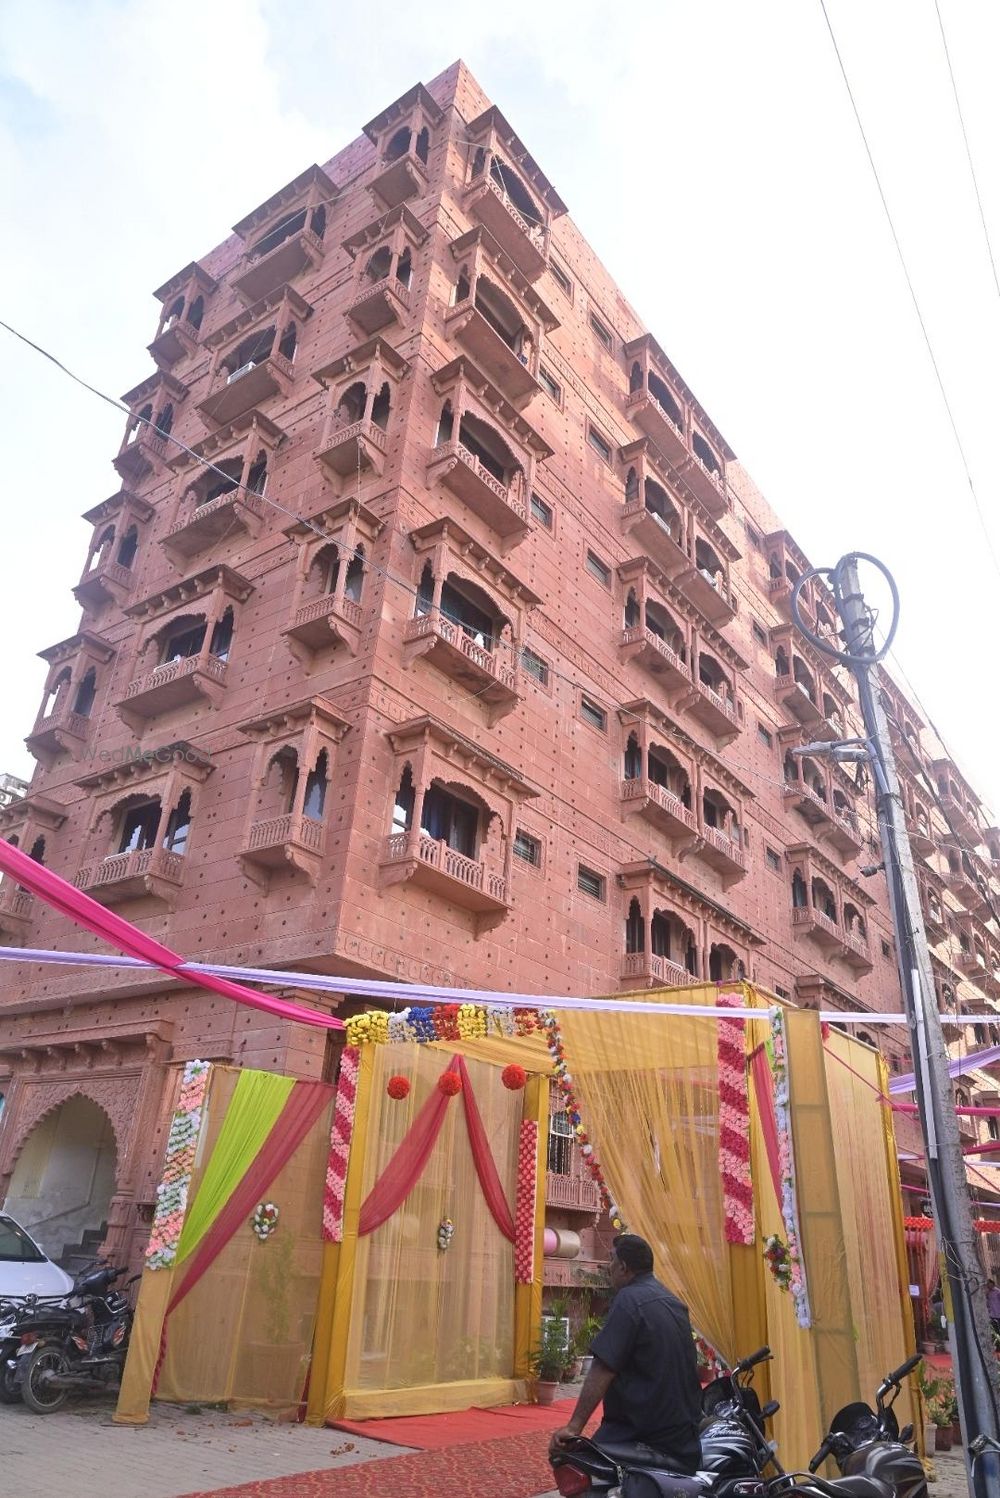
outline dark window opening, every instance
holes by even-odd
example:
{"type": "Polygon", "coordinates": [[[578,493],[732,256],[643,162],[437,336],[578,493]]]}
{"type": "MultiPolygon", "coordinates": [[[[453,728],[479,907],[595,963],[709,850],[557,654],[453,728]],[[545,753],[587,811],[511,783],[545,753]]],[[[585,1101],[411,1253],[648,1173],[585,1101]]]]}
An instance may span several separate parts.
{"type": "Polygon", "coordinates": [[[247,475],[246,487],[249,492],[258,495],[263,495],[265,491],[267,478],[267,456],[262,450],[251,465],[247,475]]]}
{"type": "Polygon", "coordinates": [[[138,542],[138,534],[136,525],[131,525],[126,532],[119,545],[116,560],[119,565],[127,569],[131,568],[136,555],[138,542]]]}
{"type": "Polygon", "coordinates": [[[493,179],[502,189],[517,211],[528,223],[530,227],[540,226],[542,221],[540,213],[518,175],[495,155],[491,159],[490,174],[493,179]]]}
{"type": "Polygon", "coordinates": [[[310,219],[310,227],[312,232],[320,239],[324,238],[326,226],[326,208],[324,204],[319,204],[312,211],[310,219]]]}
{"type": "Polygon", "coordinates": [[[172,327],[182,316],[184,309],[184,296],[182,295],[174,300],[165,315],[162,326],[162,331],[165,331],[172,327]]]}
{"type": "Polygon", "coordinates": [[[668,387],[651,369],[647,376],[647,386],[650,392],[663,412],[679,429],[683,430],[683,414],[679,405],[668,387]]]}
{"type": "Polygon", "coordinates": [[[356,382],[344,392],[339,401],[336,410],[336,419],[338,427],[345,428],[355,425],[363,419],[367,400],[367,392],[363,382],[356,382]]]}
{"type": "Polygon", "coordinates": [[[578,868],[577,875],[577,887],[580,891],[597,900],[605,901],[606,882],[603,876],[597,872],[581,864],[578,868]]]}
{"type": "Polygon", "coordinates": [[[123,819],[117,852],[122,853],[144,850],[154,847],[162,807],[158,799],[139,804],[127,810],[123,819]]]}
{"type": "Polygon", "coordinates": [[[645,948],[645,922],[638,900],[633,898],[630,903],[625,925],[625,950],[627,954],[634,954],[643,952],[645,948]]]}
{"type": "Polygon", "coordinates": [[[614,345],[613,336],[610,331],[596,315],[591,313],[589,319],[589,325],[600,343],[608,350],[612,352],[614,345]]]}
{"type": "Polygon", "coordinates": [[[365,268],[365,277],[369,282],[376,284],[386,278],[390,273],[392,261],[392,253],[389,246],[383,245],[372,254],[365,268]]]}
{"type": "Polygon", "coordinates": [[[259,364],[269,358],[272,351],[276,329],[273,325],[250,335],[242,341],[221,364],[227,376],[227,383],[231,383],[248,373],[259,364]]]}
{"type": "Polygon", "coordinates": [[[549,668],[546,662],[529,648],[523,647],[521,654],[521,666],[524,671],[535,679],[542,685],[548,685],[549,679],[549,668]]]}
{"type": "Polygon", "coordinates": [[[480,276],[476,282],[475,306],[478,311],[508,347],[522,358],[527,332],[524,322],[516,308],[507,296],[484,277],[480,276]]]}
{"type": "Polygon", "coordinates": [[[558,405],[562,402],[562,388],[559,383],[544,366],[540,366],[538,372],[538,380],[544,390],[558,405]]]}
{"type": "Polygon", "coordinates": [[[186,851],[191,822],[191,801],[190,792],[184,791],[169,816],[163,846],[167,850],[182,856],[186,851]]]}
{"type": "Polygon", "coordinates": [[[419,160],[426,165],[428,161],[429,151],[429,129],[425,125],[417,134],[415,145],[415,152],[419,160]]]}
{"type": "Polygon", "coordinates": [[[406,289],[410,287],[412,276],[412,256],[411,251],[408,246],[398,258],[395,275],[397,282],[406,289]]]}
{"type": "Polygon", "coordinates": [[[478,808],[450,793],[435,782],[425,792],[421,822],[422,830],[435,840],[444,842],[453,850],[469,858],[476,858],[480,817],[478,808]]]}
{"type": "Polygon", "coordinates": [[[186,622],[179,628],[166,634],[161,651],[159,664],[163,665],[198,655],[203,646],[207,629],[206,621],[186,622]]]}
{"type": "Polygon", "coordinates": [[[644,503],[646,511],[651,514],[670,535],[679,545],[682,531],[680,516],[662,487],[651,479],[646,478],[644,485],[644,503]]]}
{"type": "Polygon", "coordinates": [[[532,492],[530,499],[531,516],[547,529],[551,530],[553,525],[553,509],[537,494],[532,492]]]}
{"type": "Polygon", "coordinates": [[[531,866],[537,868],[541,865],[541,841],[521,829],[517,829],[514,840],[513,847],[514,855],[531,866]]]}
{"type": "Polygon", "coordinates": [[[385,381],[373,401],[371,411],[371,423],[383,431],[387,430],[391,404],[390,385],[385,381]]]}
{"type": "Polygon", "coordinates": [[[205,305],[203,296],[199,295],[192,303],[187,313],[187,321],[196,331],[200,329],[204,315],[205,305]]]}
{"type": "Polygon", "coordinates": [[[396,834],[408,831],[412,824],[412,817],[415,799],[411,767],[407,764],[404,769],[394,802],[392,817],[392,832],[396,834]]]}
{"type": "Polygon", "coordinates": [[[712,448],[699,432],[695,431],[692,437],[692,445],[694,452],[708,470],[721,478],[721,467],[719,459],[712,448]]]}
{"type": "Polygon", "coordinates": [[[44,836],[39,835],[34,841],[29,852],[29,857],[38,864],[44,866],[45,858],[46,845],[44,836]]]}
{"type": "Polygon", "coordinates": [[[323,816],[328,778],[328,758],[326,750],[321,750],[314,767],[307,776],[303,806],[303,814],[315,820],[321,820],[323,816]]]}
{"type": "Polygon", "coordinates": [[[73,706],[73,711],[83,717],[89,717],[93,707],[96,696],[96,671],[94,667],[89,667],[79,684],[73,706]]]}
{"type": "Polygon", "coordinates": [[[642,775],[643,763],[641,748],[636,735],[632,733],[628,738],[624,754],[624,779],[629,780],[640,779],[642,775]]]}
{"type": "Polygon", "coordinates": [[[299,232],[306,226],[307,210],[303,208],[289,215],[255,243],[250,253],[253,258],[261,258],[299,232]]]}
{"type": "Polygon", "coordinates": [[[234,626],[234,617],[233,610],[229,606],[214,626],[209,647],[211,655],[224,662],[228,660],[232,642],[234,626]]]}
{"type": "Polygon", "coordinates": [[[593,552],[588,550],[585,559],[586,570],[606,587],[610,586],[611,576],[611,568],[593,552]]]}
{"type": "Polygon", "coordinates": [[[491,475],[504,485],[509,485],[515,464],[510,450],[495,431],[485,423],[468,414],[462,414],[459,427],[459,440],[476,458],[491,475]]]}
{"type": "Polygon", "coordinates": [[[806,882],[800,870],[795,870],[792,879],[792,903],[794,908],[803,909],[808,907],[808,894],[806,882]]]}
{"type": "Polygon", "coordinates": [[[160,411],[155,423],[155,430],[161,438],[167,438],[171,432],[174,416],[173,404],[169,403],[160,411]]]}
{"type": "Polygon", "coordinates": [[[565,271],[554,261],[550,259],[549,264],[549,269],[556,283],[567,297],[571,297],[572,291],[572,281],[565,271]]]}
{"type": "Polygon", "coordinates": [[[293,321],[288,326],[284,332],[278,346],[278,353],[290,362],[294,359],[297,342],[297,327],[293,321]]]}
{"type": "Polygon", "coordinates": [[[412,132],[408,126],[402,126],[390,138],[386,146],[383,159],[388,163],[394,162],[405,156],[409,151],[412,132]]]}
{"type": "Polygon", "coordinates": [[[596,729],[602,732],[606,732],[607,716],[604,710],[584,696],[580,704],[580,713],[583,720],[596,729]]]}
{"type": "Polygon", "coordinates": [[[203,491],[196,499],[195,507],[199,508],[238,489],[242,473],[242,460],[237,458],[224,460],[213,465],[213,471],[209,475],[203,491]]]}
{"type": "Polygon", "coordinates": [[[774,849],[766,848],[765,852],[766,864],[769,871],[776,873],[780,873],[781,863],[780,855],[774,849]]]}

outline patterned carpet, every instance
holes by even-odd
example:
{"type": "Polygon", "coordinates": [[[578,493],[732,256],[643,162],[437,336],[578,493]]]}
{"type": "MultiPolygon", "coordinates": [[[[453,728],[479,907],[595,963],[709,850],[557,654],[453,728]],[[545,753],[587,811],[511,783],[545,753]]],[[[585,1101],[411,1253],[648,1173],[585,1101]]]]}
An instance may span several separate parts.
{"type": "Polygon", "coordinates": [[[324,1469],[227,1488],[188,1494],[183,1498],[382,1498],[470,1498],[478,1493],[491,1498],[530,1498],[553,1488],[552,1472],[547,1460],[548,1431],[538,1430],[521,1435],[441,1449],[418,1451],[403,1456],[332,1469],[324,1469]]]}

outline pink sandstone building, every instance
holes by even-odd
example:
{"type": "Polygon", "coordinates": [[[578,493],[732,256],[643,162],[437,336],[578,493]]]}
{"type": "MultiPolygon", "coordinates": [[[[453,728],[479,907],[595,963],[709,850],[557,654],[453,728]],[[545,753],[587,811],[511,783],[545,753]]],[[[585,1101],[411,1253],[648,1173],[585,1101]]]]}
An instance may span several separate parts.
{"type": "MultiPolygon", "coordinates": [[[[536,993],[589,994],[744,976],[797,1004],[866,1012],[900,1007],[884,877],[859,871],[880,861],[869,784],[825,760],[793,757],[796,745],[853,734],[859,725],[851,681],[808,646],[790,621],[791,585],[809,566],[651,330],[641,323],[583,239],[536,159],[461,63],[382,110],[350,146],[265,198],[219,247],[163,284],[148,373],[123,397],[133,414],[114,462],[116,491],[85,511],[92,535],[77,585],[79,631],[44,648],[44,701],[27,741],[38,765],[28,793],[0,812],[0,833],[173,948],[201,960],[536,993]]],[[[104,1241],[114,1254],[140,1255],[158,1180],[171,1072],[194,1056],[332,1078],[335,1043],[152,975],[21,965],[4,969],[0,1028],[0,1195],[52,1250],[104,1241]]],[[[984,1012],[1000,989],[1000,931],[990,922],[1000,831],[986,829],[976,796],[887,678],[943,1002],[984,1012]]],[[[6,945],[99,948],[9,881],[0,886],[0,938],[6,945]]],[[[551,1141],[553,1225],[593,1229],[596,1201],[568,1141],[551,1141]]],[[[832,600],[815,584],[802,595],[811,621],[832,627],[832,600]]],[[[894,1071],[905,1066],[904,1036],[871,1029],[894,1071]]]]}

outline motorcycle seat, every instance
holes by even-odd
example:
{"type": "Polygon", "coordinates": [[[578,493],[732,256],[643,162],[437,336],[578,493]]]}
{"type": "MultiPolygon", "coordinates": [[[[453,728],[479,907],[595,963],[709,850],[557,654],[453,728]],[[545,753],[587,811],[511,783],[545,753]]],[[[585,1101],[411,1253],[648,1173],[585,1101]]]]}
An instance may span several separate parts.
{"type": "Polygon", "coordinates": [[[830,1495],[830,1498],[894,1498],[893,1487],[879,1479],[868,1476],[849,1476],[839,1477],[832,1482],[814,1475],[810,1480],[817,1492],[830,1495]]]}
{"type": "Polygon", "coordinates": [[[641,1467],[670,1470],[672,1464],[668,1455],[653,1448],[643,1442],[626,1442],[602,1443],[595,1448],[618,1466],[641,1467]]]}

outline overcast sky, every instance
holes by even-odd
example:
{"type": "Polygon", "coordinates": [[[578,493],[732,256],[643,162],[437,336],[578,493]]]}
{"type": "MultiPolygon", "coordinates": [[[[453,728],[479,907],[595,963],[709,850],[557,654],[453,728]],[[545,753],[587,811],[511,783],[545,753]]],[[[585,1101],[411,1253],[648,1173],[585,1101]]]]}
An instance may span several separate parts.
{"type": "MultiPolygon", "coordinates": [[[[0,180],[3,184],[0,314],[116,397],[153,369],[144,350],[156,329],[152,288],[225,237],[230,225],[310,162],[327,160],[403,90],[463,57],[553,180],[578,224],[814,563],[830,563],[850,548],[875,551],[895,570],[904,602],[896,655],[960,764],[986,799],[1000,807],[999,696],[991,653],[1000,580],[981,529],[816,0],[635,0],[615,11],[593,0],[350,6],[314,0],[69,0],[0,0],[0,180]]],[[[827,0],[996,546],[1000,552],[996,455],[1000,306],[973,194],[932,0],[827,0]]],[[[82,568],[90,531],[78,516],[118,487],[112,464],[123,420],[0,330],[0,434],[5,468],[0,629],[5,645],[0,770],[29,775],[32,763],[22,745],[40,701],[44,668],[33,652],[73,633],[80,617],[70,591],[82,568]]],[[[996,86],[1000,9],[992,0],[940,0],[989,224],[1000,244],[1000,94],[996,86]]]]}

